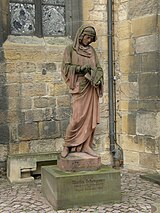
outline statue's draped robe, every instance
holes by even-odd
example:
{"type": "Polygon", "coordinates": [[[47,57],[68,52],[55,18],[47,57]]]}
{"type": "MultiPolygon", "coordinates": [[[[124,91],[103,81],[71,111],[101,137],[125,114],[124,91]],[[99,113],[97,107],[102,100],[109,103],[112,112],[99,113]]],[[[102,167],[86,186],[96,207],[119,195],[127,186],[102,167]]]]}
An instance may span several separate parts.
{"type": "Polygon", "coordinates": [[[103,91],[103,72],[101,68],[94,48],[90,46],[85,49],[79,49],[79,36],[83,29],[80,29],[77,35],[73,44],[65,48],[62,69],[62,74],[69,88],[69,90],[72,96],[71,104],[72,106],[72,113],[69,124],[66,130],[65,141],[64,146],[71,147],[77,147],[84,144],[85,142],[92,143],[94,133],[96,126],[99,122],[99,96],[101,96],[103,91]],[[92,83],[81,74],[76,71],[80,66],[86,65],[86,64],[91,66],[94,71],[92,78],[93,78],[92,83]],[[95,85],[99,80],[100,82],[99,86],[95,86],[95,85]]]}

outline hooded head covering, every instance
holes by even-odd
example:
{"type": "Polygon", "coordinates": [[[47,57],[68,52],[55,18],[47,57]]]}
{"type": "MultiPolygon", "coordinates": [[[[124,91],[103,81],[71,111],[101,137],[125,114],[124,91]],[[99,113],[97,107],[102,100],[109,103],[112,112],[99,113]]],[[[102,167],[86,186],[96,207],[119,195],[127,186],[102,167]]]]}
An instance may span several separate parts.
{"type": "Polygon", "coordinates": [[[97,41],[96,40],[96,32],[94,28],[90,26],[88,26],[85,28],[84,29],[81,34],[79,38],[80,39],[84,37],[84,35],[88,35],[93,37],[93,42],[97,41]]]}
{"type": "Polygon", "coordinates": [[[89,25],[82,25],[78,30],[75,37],[73,44],[73,48],[77,53],[78,54],[88,57],[91,57],[91,48],[89,44],[87,47],[82,46],[80,43],[84,36],[84,35],[88,35],[93,37],[93,42],[95,42],[97,40],[95,28],[89,25]]]}

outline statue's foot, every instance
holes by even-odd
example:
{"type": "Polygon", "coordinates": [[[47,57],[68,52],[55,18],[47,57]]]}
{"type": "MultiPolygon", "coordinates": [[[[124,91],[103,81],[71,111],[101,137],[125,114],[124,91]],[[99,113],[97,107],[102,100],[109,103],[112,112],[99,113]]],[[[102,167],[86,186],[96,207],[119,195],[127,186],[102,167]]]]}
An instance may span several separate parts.
{"type": "Polygon", "coordinates": [[[83,147],[82,152],[84,152],[94,157],[99,157],[89,146],[87,147],[83,147]]]}
{"type": "Polygon", "coordinates": [[[64,147],[62,152],[61,153],[61,157],[65,158],[69,153],[69,148],[68,147],[64,147]]]}
{"type": "Polygon", "coordinates": [[[83,144],[82,144],[78,146],[77,146],[76,150],[77,152],[81,152],[82,150],[82,148],[83,144]]]}
{"type": "Polygon", "coordinates": [[[76,147],[72,147],[71,150],[71,152],[76,152],[76,147]]]}

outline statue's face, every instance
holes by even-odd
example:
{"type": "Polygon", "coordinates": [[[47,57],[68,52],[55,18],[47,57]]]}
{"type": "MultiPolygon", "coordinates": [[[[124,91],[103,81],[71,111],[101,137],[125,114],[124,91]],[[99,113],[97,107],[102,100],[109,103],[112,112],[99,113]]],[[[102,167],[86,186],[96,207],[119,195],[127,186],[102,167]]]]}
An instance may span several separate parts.
{"type": "Polygon", "coordinates": [[[83,46],[87,46],[91,43],[92,43],[94,38],[93,37],[93,36],[88,35],[84,35],[82,41],[81,42],[83,46]]]}

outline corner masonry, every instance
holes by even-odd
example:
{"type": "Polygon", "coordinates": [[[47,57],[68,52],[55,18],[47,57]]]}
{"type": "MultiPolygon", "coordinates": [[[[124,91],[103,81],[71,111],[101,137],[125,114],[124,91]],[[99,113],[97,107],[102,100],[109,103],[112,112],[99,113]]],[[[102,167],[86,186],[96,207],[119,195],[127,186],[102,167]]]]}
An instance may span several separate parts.
{"type": "Polygon", "coordinates": [[[55,165],[57,162],[57,155],[60,154],[56,152],[54,153],[42,153],[24,154],[17,154],[9,155],[7,161],[7,176],[10,182],[13,183],[17,183],[29,181],[33,181],[35,179],[31,176],[33,172],[38,173],[40,173],[41,172],[36,170],[40,170],[39,166],[38,165],[55,165]]]}

